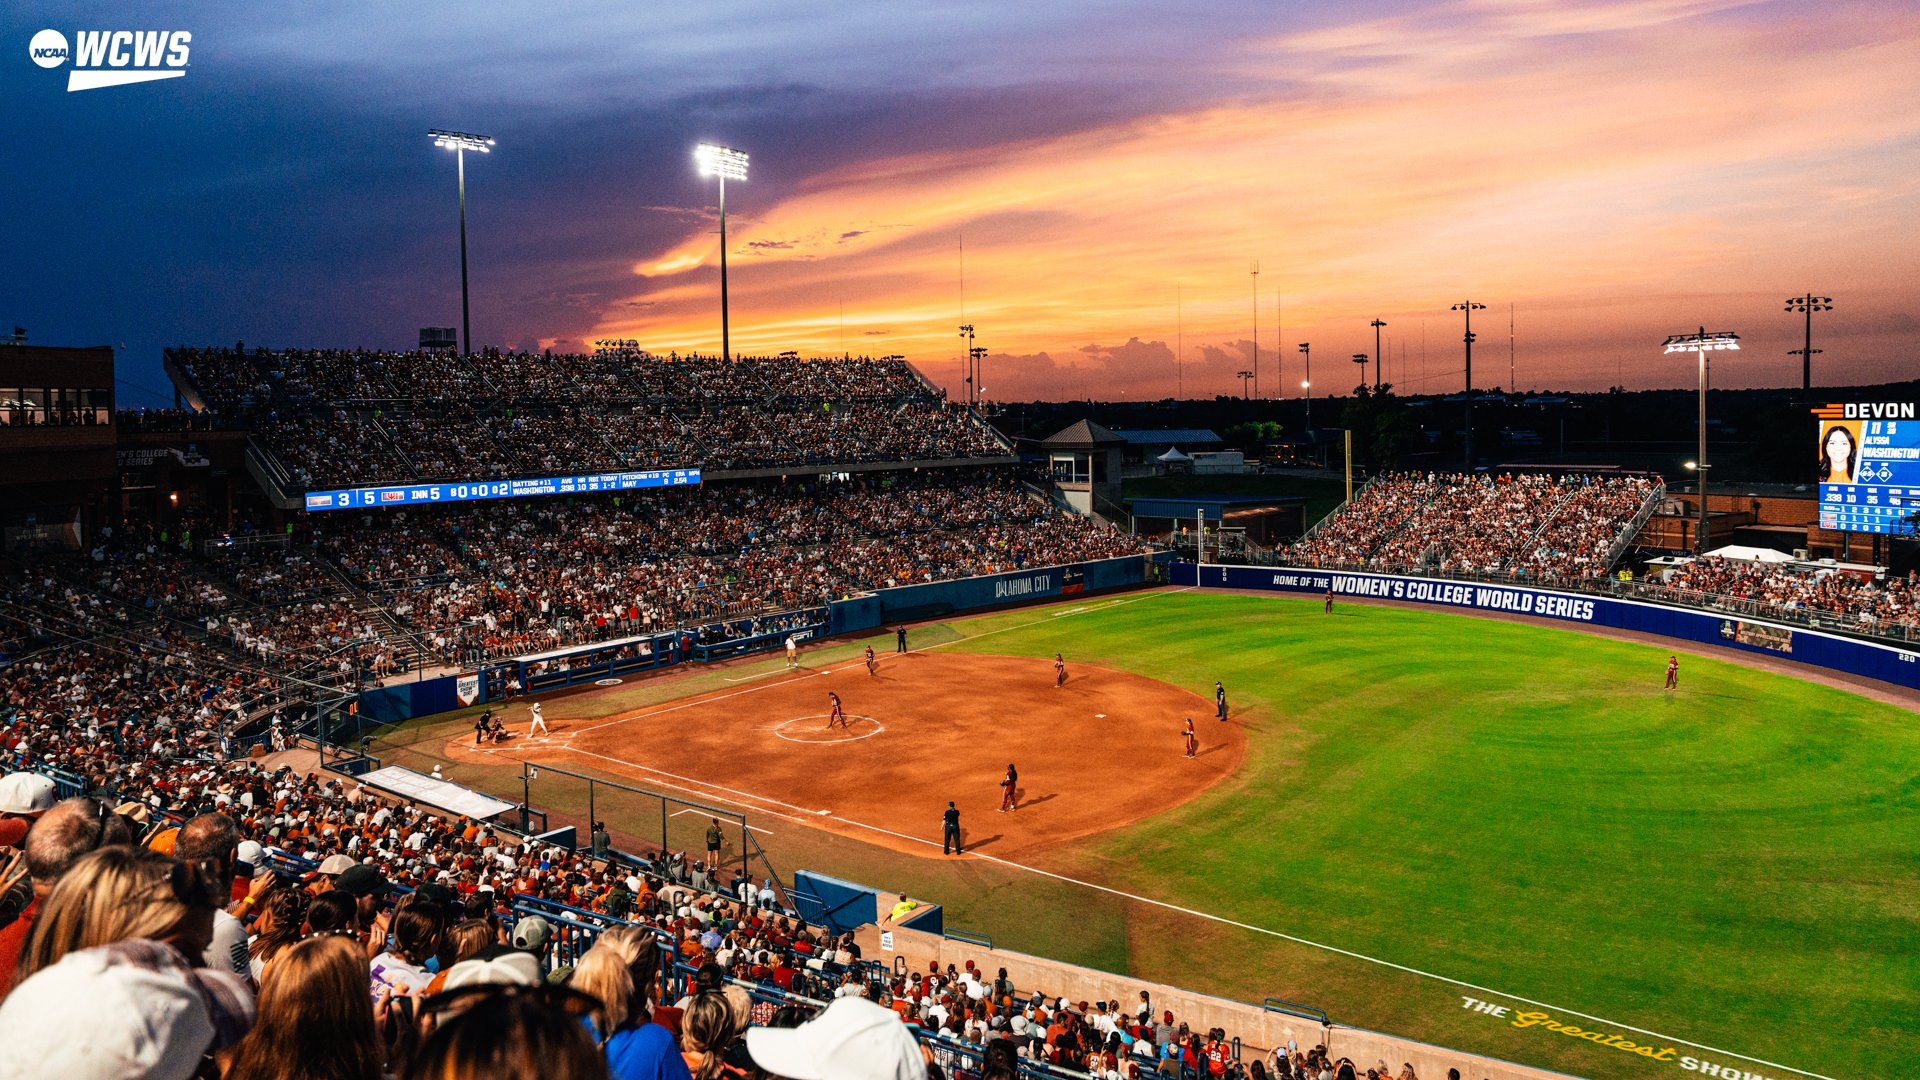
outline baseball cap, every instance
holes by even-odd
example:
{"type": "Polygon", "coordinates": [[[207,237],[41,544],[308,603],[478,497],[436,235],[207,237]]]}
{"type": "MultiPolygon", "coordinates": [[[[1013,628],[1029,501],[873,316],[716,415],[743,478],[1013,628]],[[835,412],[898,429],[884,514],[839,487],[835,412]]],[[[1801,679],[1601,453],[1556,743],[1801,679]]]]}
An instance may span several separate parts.
{"type": "Polygon", "coordinates": [[[0,777],[0,813],[23,815],[37,815],[51,808],[57,800],[56,788],[53,780],[36,773],[26,772],[13,772],[0,777]]]}
{"type": "Polygon", "coordinates": [[[380,872],[371,866],[363,864],[356,864],[340,872],[335,881],[335,888],[354,896],[382,895],[389,889],[389,882],[380,872]]]}
{"type": "Polygon", "coordinates": [[[236,860],[258,870],[262,868],[265,858],[265,849],[257,841],[245,840],[236,846],[236,860]]]}
{"type": "Polygon", "coordinates": [[[335,876],[358,864],[348,855],[335,853],[326,857],[319,865],[318,872],[324,875],[335,876]]]}
{"type": "Polygon", "coordinates": [[[533,952],[543,949],[552,936],[552,926],[542,917],[535,915],[527,915],[516,922],[511,937],[512,944],[517,949],[533,952]]]}
{"type": "Polygon", "coordinates": [[[490,947],[473,957],[455,964],[448,970],[442,989],[449,990],[476,985],[538,985],[541,981],[539,961],[529,952],[490,947]]]}
{"type": "Polygon", "coordinates": [[[894,1012],[862,997],[849,996],[837,999],[816,1018],[791,1029],[749,1028],[746,1043],[752,1060],[764,1070],[792,1080],[924,1080],[928,1071],[916,1040],[894,1012]]]}
{"type": "Polygon", "coordinates": [[[33,1061],[35,1075],[61,1076],[64,1080],[112,1080],[130,1075],[163,1080],[186,1080],[195,1075],[206,1052],[234,1045],[251,1028],[254,1018],[253,996],[241,978],[232,972],[190,968],[173,949],[153,941],[133,939],[73,952],[26,980],[0,1007],[0,1041],[15,1061],[33,1061]]]}

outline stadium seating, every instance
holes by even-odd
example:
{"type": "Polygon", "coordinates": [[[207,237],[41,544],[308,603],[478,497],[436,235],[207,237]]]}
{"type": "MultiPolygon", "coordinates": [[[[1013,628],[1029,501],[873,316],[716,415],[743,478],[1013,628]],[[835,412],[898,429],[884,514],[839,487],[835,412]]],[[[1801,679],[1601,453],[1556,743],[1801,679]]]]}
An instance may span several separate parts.
{"type": "Polygon", "coordinates": [[[1577,582],[1603,577],[1626,538],[1624,534],[1655,495],[1658,483],[1649,476],[1527,473],[1477,474],[1392,473],[1377,478],[1287,552],[1287,558],[1302,565],[1401,571],[1433,571],[1493,574],[1540,582],[1577,582]]]}
{"type": "Polygon", "coordinates": [[[296,485],[311,489],[427,481],[485,480],[680,467],[733,471],[1009,456],[1005,443],[973,415],[945,400],[902,361],[861,358],[809,361],[787,358],[656,357],[645,353],[440,355],[349,350],[169,349],[167,362],[229,426],[246,426],[296,485]]]}

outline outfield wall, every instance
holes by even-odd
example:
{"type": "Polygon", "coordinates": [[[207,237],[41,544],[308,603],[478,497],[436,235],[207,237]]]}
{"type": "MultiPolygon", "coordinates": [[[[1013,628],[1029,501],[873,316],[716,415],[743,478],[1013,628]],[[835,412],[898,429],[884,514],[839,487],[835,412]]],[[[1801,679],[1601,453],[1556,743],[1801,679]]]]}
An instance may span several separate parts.
{"type": "Polygon", "coordinates": [[[1205,565],[1199,568],[1185,561],[1173,563],[1168,575],[1175,584],[1241,590],[1324,594],[1331,590],[1336,598],[1379,599],[1524,616],[1547,621],[1634,631],[1791,661],[1920,690],[1920,652],[1778,622],[1592,594],[1449,579],[1291,567],[1205,565]]]}

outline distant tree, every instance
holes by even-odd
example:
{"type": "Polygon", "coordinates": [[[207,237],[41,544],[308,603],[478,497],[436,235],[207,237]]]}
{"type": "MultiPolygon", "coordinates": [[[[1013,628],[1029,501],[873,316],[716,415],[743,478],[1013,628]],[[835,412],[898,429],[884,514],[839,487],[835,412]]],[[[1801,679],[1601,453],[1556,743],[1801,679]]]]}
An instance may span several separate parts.
{"type": "Polygon", "coordinates": [[[1391,384],[1383,384],[1377,389],[1366,386],[1359,387],[1355,397],[1345,405],[1342,416],[1343,425],[1353,431],[1355,464],[1375,469],[1390,469],[1398,466],[1413,440],[1415,426],[1407,411],[1405,400],[1393,395],[1391,384]]]}
{"type": "Polygon", "coordinates": [[[1280,440],[1283,434],[1282,425],[1275,421],[1256,420],[1236,424],[1226,429],[1222,434],[1225,442],[1251,454],[1262,455],[1274,443],[1280,440]]]}

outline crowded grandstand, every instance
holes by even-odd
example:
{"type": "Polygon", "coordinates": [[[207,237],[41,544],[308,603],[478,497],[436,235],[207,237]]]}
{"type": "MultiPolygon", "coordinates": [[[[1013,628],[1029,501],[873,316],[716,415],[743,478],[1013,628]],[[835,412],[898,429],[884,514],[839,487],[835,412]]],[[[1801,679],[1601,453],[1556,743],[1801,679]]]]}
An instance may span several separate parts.
{"type": "MultiPolygon", "coordinates": [[[[1,603],[0,836],[10,848],[0,912],[0,1025],[35,1062],[69,1062],[89,1044],[49,1014],[50,1002],[146,996],[169,1004],[97,1017],[87,1037],[153,1076],[300,1076],[321,1044],[344,1077],[516,1074],[634,1077],[727,1076],[1317,1078],[1418,1080],[1412,1063],[1352,1062],[1311,1044],[1262,1045],[1160,1006],[1147,990],[1081,1001],[1013,981],[989,954],[920,971],[863,957],[851,933],[804,917],[786,883],[683,850],[616,847],[598,822],[577,848],[534,840],[520,821],[434,812],[339,775],[298,770],[282,756],[363,686],[654,634],[703,645],[821,630],[827,604],[877,590],[1151,554],[1153,547],[1096,516],[1067,512],[976,412],[947,402],[902,361],[577,355],[181,348],[167,358],[193,408],[139,416],[131,428],[245,431],[265,463],[261,480],[288,490],[662,468],[703,469],[697,486],[313,513],[236,529],[212,520],[113,523],[76,551],[16,551],[1,603]],[[860,1065],[805,1059],[804,1046],[840,1038],[860,1065]],[[540,999],[479,991],[503,986],[545,988],[540,999]]],[[[1255,555],[1278,565],[1441,575],[1604,591],[1665,491],[1657,476],[1607,471],[1383,472],[1293,545],[1255,555]]],[[[1861,634],[1913,631],[1920,585],[1707,556],[1632,587],[1668,603],[1842,621],[1861,634]]]]}

